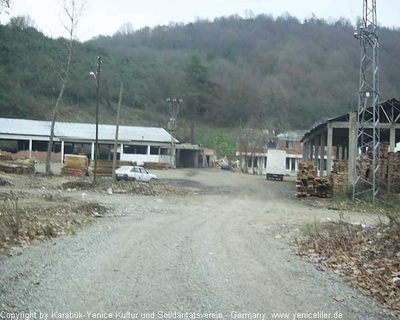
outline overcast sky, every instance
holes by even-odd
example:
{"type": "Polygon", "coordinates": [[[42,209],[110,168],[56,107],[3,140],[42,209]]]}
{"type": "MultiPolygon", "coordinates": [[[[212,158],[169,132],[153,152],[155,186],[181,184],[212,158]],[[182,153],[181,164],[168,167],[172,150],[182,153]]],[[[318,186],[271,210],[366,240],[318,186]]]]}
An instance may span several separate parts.
{"type": "MultiPolygon", "coordinates": [[[[362,16],[362,0],[195,0],[86,0],[85,12],[81,19],[78,32],[79,39],[83,41],[98,35],[112,35],[125,23],[130,22],[136,30],[146,26],[153,27],[159,25],[165,25],[171,22],[181,22],[186,23],[194,21],[198,18],[205,18],[212,19],[216,17],[238,14],[244,17],[246,10],[251,10],[255,15],[262,14],[271,14],[275,17],[287,12],[297,17],[301,20],[314,14],[325,19],[344,17],[349,18],[353,24],[358,16],[362,16]]],[[[30,15],[40,30],[47,35],[54,37],[66,36],[60,21],[61,7],[60,2],[63,0],[12,0],[12,7],[8,15],[2,13],[0,17],[1,23],[6,23],[11,16],[30,15]]],[[[386,26],[400,28],[399,0],[377,0],[379,24],[386,26]]]]}

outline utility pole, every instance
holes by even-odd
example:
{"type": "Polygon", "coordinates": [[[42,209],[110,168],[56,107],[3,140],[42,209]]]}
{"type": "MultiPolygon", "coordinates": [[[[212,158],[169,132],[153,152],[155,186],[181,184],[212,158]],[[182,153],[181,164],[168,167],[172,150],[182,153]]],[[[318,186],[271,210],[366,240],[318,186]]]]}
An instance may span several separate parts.
{"type": "Polygon", "coordinates": [[[361,49],[360,78],[359,85],[358,106],[357,129],[357,140],[356,161],[355,165],[356,171],[356,175],[353,187],[353,200],[360,199],[361,194],[372,194],[373,203],[375,203],[379,192],[380,168],[380,134],[379,103],[379,76],[378,53],[379,44],[378,37],[378,28],[376,0],[363,0],[363,18],[358,30],[355,31],[354,36],[359,40],[361,49]]]}
{"type": "Polygon", "coordinates": [[[116,127],[114,144],[113,161],[113,166],[112,171],[113,179],[115,182],[116,178],[115,173],[116,169],[117,155],[117,147],[119,131],[120,115],[120,109],[122,101],[123,85],[121,82],[120,88],[118,104],[117,111],[116,127]]]}
{"type": "Polygon", "coordinates": [[[97,163],[99,152],[98,132],[99,122],[99,106],[100,94],[99,96],[100,90],[100,81],[101,65],[102,61],[100,56],[98,56],[98,66],[96,78],[97,82],[97,94],[96,113],[96,133],[95,152],[95,159],[94,178],[94,182],[96,185],[97,177],[97,163]]]}
{"type": "Polygon", "coordinates": [[[195,112],[193,107],[192,107],[191,124],[191,144],[194,145],[195,143],[195,112]]]}
{"type": "Polygon", "coordinates": [[[175,144],[176,134],[176,118],[179,113],[179,106],[182,102],[183,104],[183,99],[179,98],[166,98],[166,102],[170,103],[170,120],[168,124],[168,128],[170,132],[171,136],[171,168],[175,169],[176,167],[175,159],[176,157],[176,148],[175,144]]]}

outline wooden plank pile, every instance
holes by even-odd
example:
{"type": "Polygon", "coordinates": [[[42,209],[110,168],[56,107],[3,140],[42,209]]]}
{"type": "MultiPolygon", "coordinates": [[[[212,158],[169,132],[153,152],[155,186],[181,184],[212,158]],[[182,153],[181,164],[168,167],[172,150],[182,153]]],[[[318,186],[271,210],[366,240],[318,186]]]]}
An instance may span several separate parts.
{"type": "Polygon", "coordinates": [[[316,196],[322,198],[331,198],[333,193],[333,189],[332,180],[328,177],[315,177],[314,181],[316,196]]]}
{"type": "Polygon", "coordinates": [[[170,163],[160,162],[144,162],[144,163],[143,167],[150,170],[161,170],[170,168],[170,163]]]}
{"type": "Polygon", "coordinates": [[[309,162],[301,161],[299,164],[297,175],[296,196],[299,197],[306,197],[315,196],[323,198],[330,198],[333,192],[332,189],[332,180],[328,177],[316,177],[315,174],[316,172],[315,163],[311,161],[309,162]]]}
{"type": "MultiPolygon", "coordinates": [[[[112,169],[113,167],[113,160],[97,160],[97,176],[100,177],[112,177],[113,175],[112,169]]],[[[137,164],[136,162],[126,161],[120,161],[120,160],[116,162],[116,167],[117,169],[122,166],[136,166],[137,164]]],[[[89,170],[89,174],[92,175],[94,174],[95,162],[96,161],[91,161],[90,164],[89,170]]]]}
{"type": "Polygon", "coordinates": [[[0,161],[13,161],[13,157],[12,159],[11,155],[1,154],[0,152],[0,161]]]}
{"type": "Polygon", "coordinates": [[[22,160],[11,160],[7,157],[6,157],[2,159],[9,159],[7,160],[0,160],[0,172],[18,174],[26,174],[33,173],[35,172],[35,168],[34,161],[30,159],[22,160]]]}
{"type": "Polygon", "coordinates": [[[302,180],[313,179],[314,179],[316,171],[315,164],[314,162],[310,161],[300,161],[298,167],[297,178],[302,180]]]}
{"type": "Polygon", "coordinates": [[[224,164],[225,163],[229,163],[229,161],[227,157],[226,156],[223,158],[219,159],[215,159],[212,164],[213,167],[221,167],[223,163],[224,164]]]}
{"type": "Polygon", "coordinates": [[[313,162],[307,162],[303,161],[299,163],[297,175],[296,194],[297,197],[307,197],[316,195],[314,186],[315,170],[315,166],[313,162]]]}
{"type": "MultiPolygon", "coordinates": [[[[387,181],[388,176],[388,172],[389,142],[381,142],[379,146],[380,156],[379,162],[380,168],[380,177],[381,181],[387,181]]],[[[370,173],[370,168],[372,164],[373,155],[372,151],[368,151],[363,154],[362,161],[362,167],[358,162],[356,166],[357,170],[361,170],[361,174],[367,181],[372,182],[372,173],[370,173]]]]}
{"type": "Polygon", "coordinates": [[[64,175],[85,176],[87,175],[88,171],[88,160],[87,156],[81,155],[75,155],[67,154],[64,158],[64,165],[62,169],[61,168],[61,173],[64,175]]]}
{"type": "MultiPolygon", "coordinates": [[[[345,190],[348,186],[348,160],[334,160],[334,163],[332,173],[333,188],[334,192],[345,190]]],[[[389,172],[389,168],[391,160],[389,150],[389,142],[380,142],[380,175],[381,181],[388,182],[389,172]]],[[[358,172],[361,171],[361,175],[368,181],[372,182],[372,174],[369,168],[372,164],[372,151],[364,153],[361,162],[356,164],[356,169],[358,172]]],[[[396,170],[400,173],[396,166],[396,170]]]]}
{"type": "Polygon", "coordinates": [[[332,176],[333,187],[333,191],[336,192],[343,190],[345,190],[348,186],[348,161],[346,160],[334,160],[332,172],[331,176],[332,176]]]}
{"type": "Polygon", "coordinates": [[[381,142],[380,145],[380,176],[383,181],[387,181],[388,177],[389,161],[389,150],[390,146],[388,142],[381,142]]]}
{"type": "Polygon", "coordinates": [[[388,176],[387,180],[388,186],[391,192],[399,193],[400,191],[400,152],[390,152],[388,155],[388,176]]]}

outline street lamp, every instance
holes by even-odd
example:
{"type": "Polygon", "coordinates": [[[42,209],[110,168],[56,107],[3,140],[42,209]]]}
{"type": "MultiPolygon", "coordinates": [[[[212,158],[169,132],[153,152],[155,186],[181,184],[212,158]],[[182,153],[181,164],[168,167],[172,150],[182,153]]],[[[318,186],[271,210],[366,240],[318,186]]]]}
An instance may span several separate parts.
{"type": "Polygon", "coordinates": [[[99,115],[99,103],[100,83],[100,79],[101,65],[102,61],[100,56],[98,56],[98,65],[97,74],[93,72],[90,72],[90,75],[94,76],[97,82],[97,92],[96,113],[96,133],[95,150],[94,161],[95,159],[94,176],[94,183],[96,183],[97,179],[97,164],[99,147],[98,138],[99,115]]]}

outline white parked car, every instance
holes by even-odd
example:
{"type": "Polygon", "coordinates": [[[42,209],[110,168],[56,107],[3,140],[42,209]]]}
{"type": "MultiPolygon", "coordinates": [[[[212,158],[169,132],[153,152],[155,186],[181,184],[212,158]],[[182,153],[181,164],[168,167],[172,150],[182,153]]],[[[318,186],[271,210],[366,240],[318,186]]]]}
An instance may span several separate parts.
{"type": "Polygon", "coordinates": [[[147,170],[142,167],[136,166],[122,166],[116,170],[116,177],[117,181],[122,180],[140,181],[147,182],[157,179],[157,175],[149,173],[147,170]]]}

